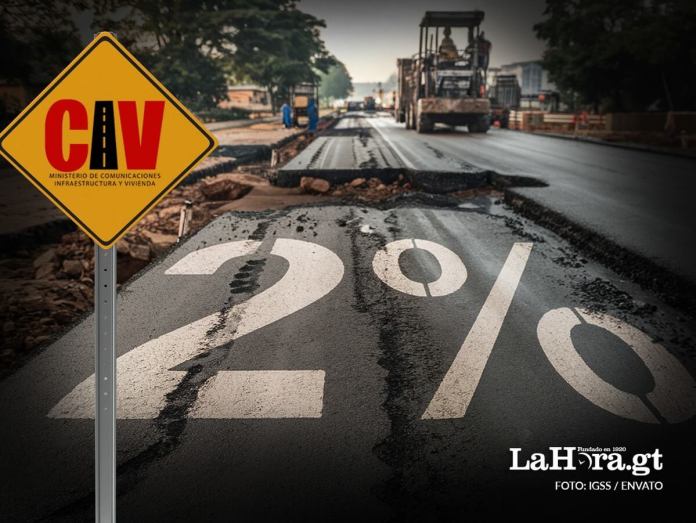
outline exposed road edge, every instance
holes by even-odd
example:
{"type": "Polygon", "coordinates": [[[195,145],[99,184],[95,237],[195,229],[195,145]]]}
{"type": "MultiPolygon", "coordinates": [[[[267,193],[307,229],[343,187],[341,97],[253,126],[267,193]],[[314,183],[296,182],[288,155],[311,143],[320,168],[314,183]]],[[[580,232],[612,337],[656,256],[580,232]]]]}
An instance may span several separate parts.
{"type": "Polygon", "coordinates": [[[369,171],[369,178],[376,178],[386,184],[392,183],[398,179],[399,175],[403,175],[415,190],[436,194],[442,194],[492,185],[498,188],[517,187],[547,187],[546,183],[533,177],[517,175],[503,175],[491,170],[483,169],[475,169],[467,172],[459,171],[448,172],[432,171],[423,171],[401,167],[388,169],[378,169],[373,172],[363,169],[339,169],[323,170],[319,169],[279,170],[274,181],[276,185],[284,187],[295,187],[300,185],[301,178],[305,176],[323,179],[334,185],[347,183],[357,178],[364,178],[369,171]]]}
{"type": "MultiPolygon", "coordinates": [[[[372,169],[357,168],[341,169],[286,169],[282,167],[277,170],[273,183],[278,186],[285,187],[295,187],[300,185],[301,178],[305,176],[324,179],[333,185],[346,183],[358,178],[365,177],[369,171],[370,178],[374,177],[386,184],[393,183],[401,174],[405,177],[414,189],[439,194],[479,187],[490,184],[497,173],[486,169],[473,168],[469,172],[457,171],[446,172],[442,171],[435,172],[419,170],[399,149],[388,136],[379,129],[370,119],[366,119],[370,125],[371,129],[375,130],[400,163],[399,167],[372,169]]],[[[339,119],[334,119],[333,123],[316,135],[319,136],[331,129],[339,119]]]]}
{"type": "Polygon", "coordinates": [[[357,178],[366,177],[369,171],[369,177],[374,177],[386,184],[393,183],[401,174],[405,177],[414,189],[439,194],[476,188],[494,184],[501,187],[520,186],[544,187],[549,185],[530,176],[502,175],[490,169],[479,168],[472,165],[470,170],[450,171],[427,171],[419,169],[405,156],[397,145],[369,118],[365,118],[371,128],[379,135],[386,146],[400,162],[400,167],[372,169],[357,168],[345,169],[287,169],[281,168],[277,170],[274,182],[277,186],[290,187],[300,186],[300,179],[304,176],[324,179],[333,185],[346,183],[357,178]]]}
{"type": "Polygon", "coordinates": [[[503,187],[504,200],[514,211],[537,224],[555,233],[579,250],[642,287],[654,292],[670,305],[681,308],[691,316],[696,316],[696,284],[685,277],[678,274],[633,251],[621,246],[597,232],[575,222],[558,212],[549,209],[533,199],[519,193],[512,188],[503,187]]]}

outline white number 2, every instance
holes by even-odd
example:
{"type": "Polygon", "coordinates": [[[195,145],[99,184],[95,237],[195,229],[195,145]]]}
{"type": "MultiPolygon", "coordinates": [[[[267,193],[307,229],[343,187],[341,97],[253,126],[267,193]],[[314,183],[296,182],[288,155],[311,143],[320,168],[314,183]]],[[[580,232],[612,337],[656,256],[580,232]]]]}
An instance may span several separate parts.
{"type": "MultiPolygon", "coordinates": [[[[270,254],[285,258],[289,263],[289,269],[276,284],[245,302],[236,305],[223,312],[216,312],[145,343],[121,356],[118,361],[118,418],[151,419],[157,417],[165,405],[167,395],[174,390],[187,372],[168,370],[211,349],[246,335],[302,309],[328,294],[343,279],[344,269],[342,261],[332,251],[313,243],[291,239],[276,239],[270,254]],[[220,330],[212,328],[222,320],[226,326],[220,330]],[[311,285],[307,279],[307,273],[312,275],[311,285]]],[[[304,370],[294,371],[278,370],[274,371],[220,371],[203,386],[189,416],[201,418],[259,418],[320,417],[323,406],[324,370],[304,370]]],[[[247,240],[223,243],[192,252],[165,272],[169,275],[213,274],[225,261],[254,253],[261,242],[247,240]]],[[[77,386],[48,413],[50,418],[90,418],[94,416],[95,378],[93,374],[77,386]]]]}

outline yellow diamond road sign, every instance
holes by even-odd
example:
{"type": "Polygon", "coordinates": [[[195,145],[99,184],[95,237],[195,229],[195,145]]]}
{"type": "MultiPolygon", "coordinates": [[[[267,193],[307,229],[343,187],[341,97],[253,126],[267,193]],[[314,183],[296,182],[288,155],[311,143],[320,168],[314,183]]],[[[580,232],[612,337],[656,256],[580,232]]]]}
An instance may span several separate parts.
{"type": "Polygon", "coordinates": [[[109,33],[100,33],[38,97],[0,134],[0,153],[74,221],[83,231],[104,248],[110,247],[135,223],[173,188],[193,167],[216,147],[216,140],[172,94],[109,33]]]}

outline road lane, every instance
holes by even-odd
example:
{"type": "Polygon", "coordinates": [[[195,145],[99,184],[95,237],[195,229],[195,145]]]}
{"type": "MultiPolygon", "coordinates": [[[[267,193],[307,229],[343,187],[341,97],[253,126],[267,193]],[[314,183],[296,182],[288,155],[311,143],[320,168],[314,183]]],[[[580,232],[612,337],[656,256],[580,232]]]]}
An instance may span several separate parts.
{"type": "Polygon", "coordinates": [[[693,204],[693,196],[696,192],[696,159],[664,155],[559,139],[526,133],[493,129],[487,134],[468,134],[462,128],[455,131],[440,129],[430,135],[419,135],[388,119],[381,118],[369,120],[386,136],[397,151],[420,170],[432,170],[433,157],[463,160],[478,167],[504,174],[528,176],[547,183],[549,187],[527,187],[514,189],[519,193],[632,251],[644,256],[696,283],[696,244],[685,240],[693,235],[693,227],[696,222],[696,208],[693,204]]]}
{"type": "Polygon", "coordinates": [[[443,127],[430,134],[419,134],[383,115],[370,115],[357,113],[341,120],[338,125],[341,132],[320,137],[313,145],[283,168],[287,171],[306,174],[343,171],[368,177],[385,169],[407,169],[421,173],[463,173],[490,171],[505,175],[524,176],[547,183],[548,187],[517,187],[516,192],[617,244],[696,284],[696,243],[689,241],[696,221],[696,206],[691,202],[696,191],[696,159],[644,152],[512,131],[492,129],[488,134],[469,134],[464,129],[450,130],[443,127]],[[389,159],[370,164],[360,160],[367,157],[389,159]],[[361,140],[349,137],[351,129],[362,136],[361,140]],[[365,132],[369,125],[373,132],[365,132]]]}
{"type": "MultiPolygon", "coordinates": [[[[557,510],[568,498],[549,501],[556,475],[508,472],[511,446],[529,452],[563,444],[632,446],[631,451],[659,447],[669,458],[667,470],[654,476],[670,482],[670,495],[680,491],[675,476],[695,480],[694,465],[680,454],[684,445],[693,445],[694,417],[675,424],[643,423],[617,415],[589,401],[553,368],[537,338],[537,324],[548,311],[564,307],[599,307],[648,333],[693,374],[694,324],[656,299],[594,263],[587,262],[555,236],[510,214],[487,198],[477,198],[465,208],[400,207],[383,210],[344,206],[311,207],[279,212],[228,214],[215,221],[122,290],[119,296],[119,362],[139,347],[211,314],[221,320],[204,331],[205,341],[184,362],[152,357],[140,366],[120,367],[119,381],[143,385],[121,396],[161,407],[143,419],[120,419],[118,425],[119,521],[293,520],[320,521],[350,517],[379,521],[451,517],[481,512],[493,514],[506,502],[530,503],[538,510],[557,510]],[[422,419],[486,302],[515,243],[532,243],[527,262],[465,415],[450,419],[422,419]],[[312,303],[241,337],[233,337],[245,318],[230,312],[275,287],[298,267],[274,250],[284,240],[313,243],[337,256],[344,269],[335,287],[312,303]],[[427,240],[454,252],[466,269],[466,278],[454,280],[449,294],[420,296],[402,292],[383,282],[374,270],[375,255],[389,243],[405,239],[427,240]],[[226,262],[205,256],[206,265],[184,261],[210,247],[240,241],[254,242],[256,249],[226,262]],[[286,417],[307,396],[316,402],[321,384],[321,412],[312,417],[286,417]],[[249,394],[255,391],[271,396],[273,405],[288,408],[251,417],[243,415],[258,408],[249,394]],[[175,387],[164,397],[139,375],[173,378],[175,387]],[[301,381],[269,379],[272,372],[294,373],[301,381]],[[210,388],[228,372],[227,385],[211,397],[210,388]],[[288,404],[279,403],[275,387],[286,388],[288,404]],[[197,416],[208,408],[215,416],[197,416]]],[[[11,422],[0,425],[4,486],[0,499],[4,521],[24,521],[52,515],[57,521],[78,521],[92,518],[93,424],[89,419],[47,417],[50,411],[93,372],[93,318],[88,318],[0,385],[0,415],[11,422]]],[[[650,391],[652,377],[630,348],[603,330],[584,325],[571,336],[583,359],[603,380],[640,396],[650,391]]],[[[416,248],[400,254],[397,266],[409,280],[426,284],[442,280],[443,270],[434,254],[416,248]]],[[[323,270],[301,261],[298,276],[308,290],[326,278],[323,270]]],[[[651,509],[630,498],[618,498],[617,507],[627,512],[651,509]]],[[[671,397],[688,412],[691,397],[671,397]]],[[[599,497],[582,498],[589,511],[599,497]]],[[[278,296],[278,303],[292,302],[296,295],[278,296]]]]}
{"type": "Polygon", "coordinates": [[[379,135],[374,133],[368,119],[362,116],[348,116],[340,119],[334,127],[318,136],[301,154],[292,159],[283,167],[283,171],[289,172],[311,170],[342,172],[355,172],[372,169],[379,170],[399,169],[403,167],[401,160],[383,141],[379,135]]]}

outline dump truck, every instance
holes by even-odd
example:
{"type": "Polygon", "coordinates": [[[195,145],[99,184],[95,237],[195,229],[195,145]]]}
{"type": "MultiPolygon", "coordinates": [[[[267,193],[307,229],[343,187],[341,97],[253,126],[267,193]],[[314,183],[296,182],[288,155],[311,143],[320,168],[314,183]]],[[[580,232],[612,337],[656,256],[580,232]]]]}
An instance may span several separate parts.
{"type": "Polygon", "coordinates": [[[487,132],[490,126],[490,102],[486,90],[486,74],[491,43],[485,39],[480,27],[484,17],[484,11],[427,11],[420,24],[419,51],[411,59],[397,59],[398,79],[397,109],[395,115],[397,121],[404,120],[408,129],[415,129],[420,133],[431,132],[437,122],[454,126],[467,126],[470,132],[487,132]],[[467,32],[467,45],[465,49],[458,49],[450,36],[452,28],[465,28],[467,32]]]}
{"type": "Polygon", "coordinates": [[[521,89],[516,75],[498,75],[496,78],[495,83],[490,90],[491,98],[495,98],[499,105],[511,110],[518,109],[520,105],[521,93],[521,89]]]}
{"type": "Polygon", "coordinates": [[[509,127],[509,119],[510,111],[519,109],[521,97],[521,89],[516,75],[498,75],[495,80],[494,84],[489,91],[491,103],[491,123],[497,122],[503,128],[509,127]]]}

